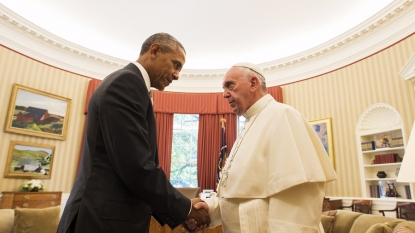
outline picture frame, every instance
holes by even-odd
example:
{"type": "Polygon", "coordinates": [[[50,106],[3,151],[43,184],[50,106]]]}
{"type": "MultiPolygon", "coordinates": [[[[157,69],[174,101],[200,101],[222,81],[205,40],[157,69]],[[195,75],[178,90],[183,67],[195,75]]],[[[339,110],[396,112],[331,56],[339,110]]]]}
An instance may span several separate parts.
{"type": "Polygon", "coordinates": [[[309,122],[319,138],[322,143],[322,144],[326,151],[333,166],[334,168],[334,154],[332,138],[332,131],[331,118],[326,118],[324,119],[314,120],[309,122]]]}
{"type": "Polygon", "coordinates": [[[6,119],[5,130],[6,132],[22,134],[53,139],[65,140],[68,128],[71,99],[59,96],[46,92],[23,86],[14,83],[6,119]]]}
{"type": "Polygon", "coordinates": [[[5,178],[11,178],[34,179],[50,179],[51,177],[52,170],[54,158],[55,146],[42,144],[25,142],[17,141],[11,141],[7,159],[5,172],[4,175],[5,178]]]}

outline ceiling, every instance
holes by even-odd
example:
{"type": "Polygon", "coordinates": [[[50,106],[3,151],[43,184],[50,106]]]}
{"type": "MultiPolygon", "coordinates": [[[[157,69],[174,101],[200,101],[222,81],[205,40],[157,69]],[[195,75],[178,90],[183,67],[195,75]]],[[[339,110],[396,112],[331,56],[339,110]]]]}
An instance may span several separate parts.
{"type": "Polygon", "coordinates": [[[380,11],[394,1],[390,0],[276,0],[238,0],[198,0],[183,0],[179,1],[161,0],[146,1],[142,0],[120,0],[116,1],[86,0],[0,0],[1,4],[40,27],[59,37],[92,50],[118,58],[131,61],[137,59],[142,42],[150,35],[159,32],[167,32],[181,41],[187,52],[187,59],[184,69],[225,69],[237,62],[246,61],[258,64],[268,62],[290,56],[315,47],[355,27],[380,11]]]}

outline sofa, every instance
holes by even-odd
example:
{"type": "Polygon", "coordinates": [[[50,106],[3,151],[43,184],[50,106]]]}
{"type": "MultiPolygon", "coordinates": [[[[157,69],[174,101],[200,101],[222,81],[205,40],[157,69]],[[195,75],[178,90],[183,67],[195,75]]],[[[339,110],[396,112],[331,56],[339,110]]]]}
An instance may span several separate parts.
{"type": "MultiPolygon", "coordinates": [[[[344,210],[335,210],[322,213],[321,220],[325,233],[415,233],[415,222],[407,221],[400,219],[386,217],[379,215],[366,214],[344,210]]],[[[40,209],[19,209],[0,209],[0,233],[48,233],[50,232],[55,233],[59,222],[60,210],[60,206],[40,209]]],[[[216,232],[221,232],[220,227],[219,226],[216,232]]]]}
{"type": "Polygon", "coordinates": [[[348,210],[334,210],[330,211],[322,212],[321,220],[325,233],[415,233],[415,222],[407,221],[403,219],[399,219],[387,217],[379,215],[365,214],[357,212],[353,212],[348,210]]]}
{"type": "Polygon", "coordinates": [[[60,215],[60,205],[55,207],[39,208],[27,208],[5,209],[0,209],[0,233],[56,233],[57,228],[59,223],[60,215]]]}

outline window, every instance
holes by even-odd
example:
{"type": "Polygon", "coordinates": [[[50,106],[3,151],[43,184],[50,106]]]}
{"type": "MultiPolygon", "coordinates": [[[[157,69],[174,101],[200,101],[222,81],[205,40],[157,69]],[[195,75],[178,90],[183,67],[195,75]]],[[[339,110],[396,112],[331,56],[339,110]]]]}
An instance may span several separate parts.
{"type": "Polygon", "coordinates": [[[197,144],[198,134],[199,114],[174,114],[173,131],[173,138],[172,153],[171,166],[170,181],[174,187],[198,187],[197,178],[197,144]]]}

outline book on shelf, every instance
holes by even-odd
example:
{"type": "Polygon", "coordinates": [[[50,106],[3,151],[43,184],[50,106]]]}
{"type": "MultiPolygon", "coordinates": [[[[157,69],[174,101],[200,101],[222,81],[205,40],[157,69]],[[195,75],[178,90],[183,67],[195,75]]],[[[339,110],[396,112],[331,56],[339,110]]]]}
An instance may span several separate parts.
{"type": "Polygon", "coordinates": [[[379,187],[380,189],[379,185],[370,185],[369,188],[370,193],[370,197],[375,198],[379,198],[380,196],[379,187]]]}
{"type": "Polygon", "coordinates": [[[401,162],[402,160],[402,159],[398,154],[394,154],[390,153],[391,154],[383,154],[375,155],[374,164],[381,164],[390,163],[401,162]]]}
{"type": "Polygon", "coordinates": [[[373,185],[369,185],[369,189],[370,197],[375,197],[375,194],[373,194],[374,189],[373,191],[373,185]]]}
{"type": "Polygon", "coordinates": [[[408,199],[412,199],[411,195],[410,186],[408,185],[404,185],[405,192],[407,200],[408,199]]]}
{"type": "Polygon", "coordinates": [[[403,139],[403,137],[394,137],[396,138],[392,138],[391,141],[391,146],[395,147],[399,147],[404,146],[403,139]]]}
{"type": "Polygon", "coordinates": [[[363,142],[361,143],[362,149],[362,151],[367,151],[374,150],[376,149],[376,145],[375,141],[372,141],[368,142],[363,142]]]}

